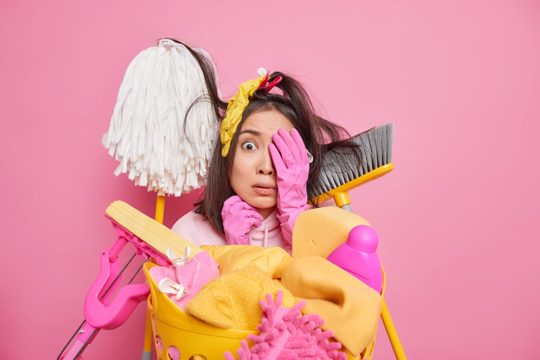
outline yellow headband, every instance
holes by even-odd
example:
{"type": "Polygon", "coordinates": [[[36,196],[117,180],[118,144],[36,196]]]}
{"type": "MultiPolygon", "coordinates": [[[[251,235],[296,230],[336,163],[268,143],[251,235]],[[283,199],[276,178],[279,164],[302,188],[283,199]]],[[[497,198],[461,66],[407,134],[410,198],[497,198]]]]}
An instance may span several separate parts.
{"type": "Polygon", "coordinates": [[[225,117],[222,121],[220,127],[220,141],[223,146],[222,151],[222,157],[226,157],[229,151],[231,142],[233,137],[242,118],[242,114],[248,105],[251,97],[260,86],[267,76],[266,70],[262,69],[258,69],[259,77],[255,79],[248,80],[240,85],[238,90],[228,103],[225,117]]]}

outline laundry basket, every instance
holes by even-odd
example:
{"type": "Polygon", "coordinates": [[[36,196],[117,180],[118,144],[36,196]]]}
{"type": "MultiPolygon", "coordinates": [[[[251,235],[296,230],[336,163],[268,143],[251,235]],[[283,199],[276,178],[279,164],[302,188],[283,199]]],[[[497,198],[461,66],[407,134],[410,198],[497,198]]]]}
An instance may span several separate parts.
{"type": "MultiPolygon", "coordinates": [[[[149,271],[155,264],[147,262],[144,266],[144,272],[151,291],[148,301],[148,308],[151,318],[157,358],[161,360],[205,360],[224,359],[224,354],[227,350],[236,356],[236,351],[241,345],[241,341],[254,332],[237,329],[224,329],[215,327],[194,318],[184,312],[166,295],[159,290],[149,271]]],[[[361,356],[353,356],[348,353],[348,360],[371,360],[374,344],[374,339],[361,356]]]]}

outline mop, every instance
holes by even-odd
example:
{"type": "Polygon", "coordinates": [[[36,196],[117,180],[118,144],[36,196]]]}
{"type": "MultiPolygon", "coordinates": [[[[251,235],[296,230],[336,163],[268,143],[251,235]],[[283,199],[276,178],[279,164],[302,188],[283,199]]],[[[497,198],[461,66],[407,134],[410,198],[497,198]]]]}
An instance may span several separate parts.
{"type": "MultiPolygon", "coordinates": [[[[189,108],[198,99],[207,94],[204,76],[197,61],[183,45],[172,40],[164,39],[158,45],[145,50],[135,57],[128,67],[120,88],[108,132],[103,137],[102,143],[119,163],[114,172],[116,176],[124,173],[139,186],[144,186],[160,195],[172,195],[177,196],[201,187],[205,184],[206,174],[217,132],[218,122],[210,101],[198,101],[185,118],[189,108]]],[[[209,60],[208,54],[202,49],[194,49],[209,60]]]]}
{"type": "MultiPolygon", "coordinates": [[[[162,39],[156,45],[142,51],[130,63],[121,84],[108,131],[102,138],[103,145],[118,162],[114,175],[126,174],[137,186],[143,186],[157,194],[155,218],[159,223],[163,222],[165,196],[179,196],[204,186],[212,149],[217,139],[217,115],[208,98],[207,82],[201,69],[201,65],[186,46],[172,39],[162,39]]],[[[89,290],[85,303],[85,319],[61,351],[57,359],[77,359],[101,329],[111,329],[120,326],[129,316],[137,304],[148,297],[149,290],[146,284],[131,284],[136,274],[131,277],[129,284],[121,288],[114,300],[111,296],[122,274],[136,254],[141,255],[145,261],[151,258],[165,266],[168,260],[164,255],[164,248],[154,249],[135,235],[118,225],[118,221],[109,215],[117,232],[118,239],[109,250],[102,253],[100,274],[89,290]],[[137,251],[122,268],[117,256],[127,243],[134,245],[137,251]]],[[[151,359],[152,334],[148,315],[142,359],[151,359]]],[[[215,69],[208,54],[202,49],[194,48],[204,61],[215,69]]]]}

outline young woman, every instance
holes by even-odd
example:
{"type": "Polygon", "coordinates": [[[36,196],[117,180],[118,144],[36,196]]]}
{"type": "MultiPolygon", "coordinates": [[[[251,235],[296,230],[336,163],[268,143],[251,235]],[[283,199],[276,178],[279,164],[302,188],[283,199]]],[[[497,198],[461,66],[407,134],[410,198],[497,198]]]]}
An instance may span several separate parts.
{"type": "Polygon", "coordinates": [[[338,141],[349,135],[343,128],[316,115],[311,102],[304,88],[292,77],[280,72],[260,73],[258,78],[244,82],[228,104],[219,99],[212,66],[198,54],[192,51],[203,70],[209,91],[208,96],[204,100],[211,101],[220,120],[220,141],[216,143],[208,173],[207,186],[201,199],[194,210],[177,221],[173,227],[173,231],[198,244],[250,244],[264,246],[279,246],[290,250],[292,243],[292,230],[296,219],[300,213],[309,208],[307,191],[318,183],[322,156],[329,149],[327,144],[331,142],[333,147],[351,148],[356,146],[346,141],[338,141]]]}

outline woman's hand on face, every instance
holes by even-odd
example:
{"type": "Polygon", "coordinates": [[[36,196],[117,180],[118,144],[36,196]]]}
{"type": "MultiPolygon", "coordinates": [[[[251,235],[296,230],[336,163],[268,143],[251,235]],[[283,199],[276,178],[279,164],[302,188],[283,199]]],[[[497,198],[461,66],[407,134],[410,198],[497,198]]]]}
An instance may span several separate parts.
{"type": "Polygon", "coordinates": [[[235,195],[227,199],[224,203],[223,208],[221,213],[226,241],[227,244],[234,245],[250,245],[249,233],[252,229],[261,225],[263,220],[263,218],[256,209],[241,199],[239,196],[235,195]]]}
{"type": "Polygon", "coordinates": [[[304,207],[307,202],[307,184],[309,173],[309,164],[307,150],[303,141],[297,130],[293,128],[290,133],[283,129],[279,129],[277,133],[272,136],[273,143],[269,145],[269,150],[276,172],[276,179],[278,192],[277,197],[277,206],[279,211],[283,212],[290,208],[295,208],[304,207]]]}
{"type": "Polygon", "coordinates": [[[307,203],[307,184],[309,173],[309,164],[307,150],[303,141],[300,135],[296,129],[292,129],[289,133],[283,129],[279,129],[277,133],[273,135],[272,139],[273,143],[269,145],[269,149],[276,172],[278,218],[284,242],[286,247],[290,248],[292,244],[292,233],[295,221],[299,214],[310,207],[307,203]]]}

